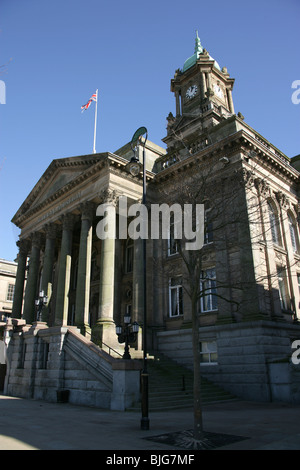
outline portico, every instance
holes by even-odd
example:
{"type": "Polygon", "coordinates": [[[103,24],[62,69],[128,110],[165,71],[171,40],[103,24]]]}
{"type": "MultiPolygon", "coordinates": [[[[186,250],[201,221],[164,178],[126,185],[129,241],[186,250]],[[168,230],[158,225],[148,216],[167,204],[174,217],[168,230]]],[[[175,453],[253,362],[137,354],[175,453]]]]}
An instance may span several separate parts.
{"type": "MultiPolygon", "coordinates": [[[[137,242],[133,245],[133,249],[128,249],[127,240],[119,239],[117,227],[119,226],[119,195],[126,195],[129,201],[134,202],[141,198],[142,182],[137,178],[132,178],[125,169],[130,153],[125,145],[125,158],[109,153],[62,159],[53,161],[14,217],[13,222],[21,228],[19,247],[19,258],[13,310],[13,317],[26,319],[26,323],[31,324],[36,321],[35,303],[39,290],[44,290],[48,297],[48,303],[44,309],[42,319],[49,326],[76,326],[85,335],[101,346],[106,345],[118,350],[119,346],[115,332],[115,325],[129,308],[132,312],[133,320],[142,322],[141,302],[138,283],[142,282],[137,254],[139,247],[137,242]],[[96,224],[101,219],[97,215],[97,208],[101,203],[115,208],[115,217],[109,221],[114,233],[112,237],[101,240],[96,235],[96,224]],[[29,270],[25,292],[24,290],[25,270],[29,270]],[[21,311],[23,295],[25,305],[21,311]]],[[[152,161],[163,154],[163,149],[151,148],[151,142],[148,149],[152,161]]],[[[150,170],[147,178],[151,178],[150,170]]]]}

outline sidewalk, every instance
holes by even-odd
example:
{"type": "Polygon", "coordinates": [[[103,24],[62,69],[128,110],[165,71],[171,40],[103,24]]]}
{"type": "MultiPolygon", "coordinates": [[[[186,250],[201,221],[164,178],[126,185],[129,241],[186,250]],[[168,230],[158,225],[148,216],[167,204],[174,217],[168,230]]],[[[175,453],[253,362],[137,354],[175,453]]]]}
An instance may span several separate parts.
{"type": "MultiPolygon", "coordinates": [[[[60,404],[9,397],[0,395],[0,450],[150,450],[165,451],[170,453],[176,449],[183,450],[178,447],[165,444],[147,438],[159,435],[192,429],[193,425],[193,409],[181,410],[149,413],[150,428],[147,432],[140,429],[141,413],[111,411],[68,404],[60,404]]],[[[295,406],[277,403],[256,403],[240,401],[233,401],[204,406],[203,420],[205,431],[226,434],[247,438],[228,445],[217,448],[221,450],[232,449],[300,450],[300,406],[295,406]]]]}

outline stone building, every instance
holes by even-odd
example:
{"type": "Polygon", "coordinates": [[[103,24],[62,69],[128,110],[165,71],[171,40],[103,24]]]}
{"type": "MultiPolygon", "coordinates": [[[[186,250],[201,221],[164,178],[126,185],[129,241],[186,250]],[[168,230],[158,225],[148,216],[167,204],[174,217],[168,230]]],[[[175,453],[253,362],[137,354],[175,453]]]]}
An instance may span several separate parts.
{"type": "MultiPolygon", "coordinates": [[[[192,188],[186,202],[203,204],[205,209],[204,245],[201,252],[200,298],[198,304],[200,332],[201,369],[204,375],[239,396],[253,399],[299,401],[298,370],[290,361],[293,341],[299,338],[300,272],[300,247],[298,217],[299,185],[298,161],[288,157],[247,124],[240,113],[235,114],[232,93],[234,82],[225,67],[221,68],[203,47],[197,34],[194,54],[184,62],[183,68],[176,70],[170,86],[175,98],[175,113],[167,116],[167,134],[163,139],[165,149],[145,139],[137,149],[141,162],[144,149],[146,158],[147,203],[157,204],[178,202],[184,199],[187,188],[192,188]]],[[[142,171],[135,177],[128,173],[127,165],[132,156],[130,143],[115,151],[53,160],[12,219],[21,230],[19,245],[20,249],[12,317],[19,320],[18,329],[36,323],[35,301],[41,289],[48,295],[48,303],[42,312],[43,336],[48,334],[44,329],[77,327],[85,339],[97,344],[105,351],[121,349],[114,329],[128,312],[143,328],[143,275],[140,239],[120,237],[120,198],[125,196],[129,208],[142,198],[142,171]],[[111,228],[116,234],[115,239],[98,239],[97,226],[101,218],[96,209],[103,203],[115,209],[116,216],[110,219],[111,228]],[[22,303],[27,255],[30,261],[23,308],[22,303]]],[[[148,349],[154,354],[159,351],[190,368],[192,364],[191,331],[191,300],[187,293],[189,282],[170,220],[169,239],[147,239],[147,327],[148,349]]],[[[134,346],[137,358],[143,347],[140,335],[134,346]]],[[[9,393],[17,389],[7,387],[9,393]]]]}
{"type": "Polygon", "coordinates": [[[15,282],[17,267],[17,263],[13,261],[9,261],[4,259],[0,259],[0,313],[1,317],[6,316],[10,316],[12,312],[13,301],[14,295],[15,282]]]}

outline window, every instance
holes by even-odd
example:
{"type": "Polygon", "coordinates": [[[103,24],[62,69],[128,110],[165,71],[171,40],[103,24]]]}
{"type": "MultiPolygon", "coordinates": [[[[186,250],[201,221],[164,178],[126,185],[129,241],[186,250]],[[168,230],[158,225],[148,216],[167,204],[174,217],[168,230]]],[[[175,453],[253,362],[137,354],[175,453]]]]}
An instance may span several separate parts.
{"type": "Polygon", "coordinates": [[[271,234],[273,243],[277,244],[281,244],[280,232],[278,219],[277,214],[273,206],[269,201],[268,203],[269,218],[270,222],[271,234]]]}
{"type": "Polygon", "coordinates": [[[211,268],[204,271],[202,271],[200,284],[201,294],[201,312],[205,312],[217,310],[217,297],[216,292],[217,294],[216,283],[216,273],[215,268],[211,268]]]}
{"type": "Polygon", "coordinates": [[[9,301],[13,301],[15,285],[13,284],[8,284],[7,296],[6,300],[9,301]]]}
{"type": "Polygon", "coordinates": [[[211,209],[207,209],[206,211],[205,209],[205,218],[204,237],[204,244],[208,244],[213,242],[213,225],[210,219],[210,215],[209,213],[211,209]]]}
{"type": "MultiPolygon", "coordinates": [[[[298,291],[299,297],[300,299],[300,274],[298,273],[297,274],[298,291]]],[[[299,306],[300,309],[300,301],[298,306],[299,306]]]]}
{"type": "Polygon", "coordinates": [[[282,310],[287,310],[289,306],[288,295],[285,270],[281,267],[277,267],[277,275],[279,290],[279,294],[280,302],[282,310]]]}
{"type": "Polygon", "coordinates": [[[125,261],[125,271],[126,273],[130,273],[133,272],[133,268],[134,248],[134,242],[132,238],[128,238],[127,242],[126,242],[125,261]]]}
{"type": "Polygon", "coordinates": [[[216,341],[208,341],[206,342],[200,342],[200,363],[203,364],[216,364],[218,360],[217,348],[217,344],[216,341]]]}
{"type": "Polygon", "coordinates": [[[171,278],[169,282],[169,316],[171,317],[175,317],[181,315],[183,315],[183,306],[182,285],[182,281],[181,277],[176,277],[178,278],[171,278]]]}
{"type": "Polygon", "coordinates": [[[178,247],[179,241],[175,239],[174,219],[174,216],[173,213],[170,219],[170,230],[168,242],[168,256],[179,253],[178,252],[178,247]]]}
{"type": "Polygon", "coordinates": [[[125,315],[128,316],[132,316],[132,305],[130,304],[126,304],[125,309],[125,315]]]}
{"type": "Polygon", "coordinates": [[[297,236],[297,232],[296,225],[291,215],[289,213],[288,216],[289,229],[291,241],[293,252],[297,252],[298,250],[297,236]]]}

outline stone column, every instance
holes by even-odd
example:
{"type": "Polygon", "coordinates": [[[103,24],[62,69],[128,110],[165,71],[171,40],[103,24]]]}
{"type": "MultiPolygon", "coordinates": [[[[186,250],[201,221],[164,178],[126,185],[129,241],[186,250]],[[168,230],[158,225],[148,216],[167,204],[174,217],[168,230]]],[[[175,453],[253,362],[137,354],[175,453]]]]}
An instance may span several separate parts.
{"type": "Polygon", "coordinates": [[[98,319],[92,333],[92,340],[101,345],[102,345],[102,342],[111,346],[117,345],[117,339],[115,331],[115,326],[113,317],[114,309],[114,296],[115,260],[115,249],[116,227],[116,210],[115,210],[117,199],[114,192],[106,192],[104,199],[103,204],[107,210],[105,214],[105,221],[109,229],[109,234],[107,234],[107,238],[102,239],[100,273],[99,300],[98,319]]]}
{"type": "Polygon", "coordinates": [[[75,325],[81,329],[81,333],[84,334],[89,330],[89,311],[90,289],[91,266],[92,244],[92,223],[95,207],[93,203],[88,202],[81,205],[81,229],[80,242],[78,266],[75,313],[75,325]]]}
{"type": "Polygon", "coordinates": [[[212,92],[213,91],[212,89],[211,76],[211,72],[209,72],[206,74],[207,82],[207,92],[209,88],[212,92]]]}
{"type": "Polygon", "coordinates": [[[232,96],[232,92],[231,89],[227,89],[227,96],[229,109],[232,114],[234,114],[234,108],[232,96]]]}
{"type": "Polygon", "coordinates": [[[24,306],[23,317],[29,325],[36,320],[35,301],[37,297],[37,286],[39,271],[40,252],[41,234],[37,232],[32,235],[32,244],[30,257],[29,264],[29,269],[26,287],[25,293],[24,306]]]}
{"type": "Polygon", "coordinates": [[[179,90],[177,90],[175,91],[176,105],[176,116],[180,116],[181,114],[180,99],[179,90]]]}
{"type": "Polygon", "coordinates": [[[26,269],[26,265],[29,248],[29,242],[26,240],[20,240],[17,244],[19,247],[18,265],[17,270],[15,285],[13,304],[12,313],[12,318],[21,318],[23,300],[24,290],[24,286],[26,269]]]}
{"type": "Polygon", "coordinates": [[[201,89],[201,97],[203,100],[206,96],[205,94],[207,90],[206,84],[206,80],[205,73],[203,72],[201,72],[201,79],[200,83],[201,89]]]}
{"type": "Polygon", "coordinates": [[[69,293],[71,269],[71,256],[72,248],[73,230],[75,219],[74,214],[66,214],[63,218],[63,228],[61,246],[59,265],[58,281],[56,297],[55,318],[55,325],[66,326],[68,317],[69,293]]]}
{"type": "Polygon", "coordinates": [[[295,265],[293,249],[290,242],[290,232],[288,220],[288,212],[290,208],[290,202],[286,195],[279,190],[276,194],[276,198],[278,202],[279,206],[280,217],[282,232],[283,247],[286,253],[285,257],[286,275],[287,286],[289,299],[290,303],[289,308],[291,311],[296,312],[295,293],[293,282],[293,275],[291,267],[295,265]]]}
{"type": "Polygon", "coordinates": [[[51,300],[52,292],[52,281],[54,260],[55,250],[55,245],[57,230],[56,224],[47,224],[45,228],[46,234],[46,238],[43,269],[41,287],[45,294],[48,298],[48,302],[46,306],[42,309],[42,322],[48,322],[49,318],[49,305],[51,300]]]}

